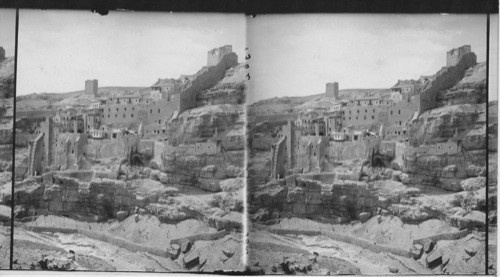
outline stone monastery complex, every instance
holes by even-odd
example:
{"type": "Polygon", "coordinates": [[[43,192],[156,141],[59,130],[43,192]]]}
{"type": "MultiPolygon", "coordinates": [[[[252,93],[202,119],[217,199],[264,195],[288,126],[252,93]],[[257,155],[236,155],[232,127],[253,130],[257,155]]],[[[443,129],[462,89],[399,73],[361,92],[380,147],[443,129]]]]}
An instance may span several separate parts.
{"type": "MultiPolygon", "coordinates": [[[[222,100],[211,94],[200,96],[200,92],[205,92],[219,82],[225,75],[226,71],[238,64],[238,57],[232,50],[232,46],[228,45],[209,51],[207,55],[207,66],[202,67],[195,75],[183,75],[177,79],[160,79],[150,87],[150,91],[145,95],[136,93],[104,98],[98,98],[98,80],[85,80],[85,94],[93,96],[95,100],[85,109],[71,108],[60,109],[55,116],[40,118],[20,118],[17,123],[18,134],[16,138],[16,145],[29,145],[29,168],[25,170],[31,175],[39,175],[45,172],[57,170],[76,170],[81,169],[84,156],[99,158],[114,157],[121,157],[134,152],[149,152],[152,156],[155,140],[162,140],[166,139],[167,125],[176,121],[178,116],[185,111],[193,108],[215,103],[220,104],[222,100]]],[[[213,139],[209,137],[203,141],[187,142],[188,146],[178,145],[179,149],[188,148],[191,152],[215,154],[218,148],[216,134],[213,139]]],[[[239,99],[238,104],[245,100],[239,99]]]]}
{"type": "Polygon", "coordinates": [[[425,151],[440,154],[446,153],[455,154],[460,150],[460,141],[458,136],[452,141],[423,146],[416,145],[408,135],[409,127],[412,121],[425,111],[436,107],[436,94],[440,89],[445,75],[452,75],[461,68],[468,68],[476,63],[476,56],[471,51],[471,47],[467,45],[447,52],[447,65],[440,70],[435,76],[423,76],[416,80],[400,80],[391,88],[389,96],[384,98],[371,96],[357,99],[343,100],[339,97],[339,86],[338,82],[326,84],[325,98],[333,100],[330,108],[321,110],[311,109],[303,111],[293,120],[289,120],[286,124],[275,127],[271,134],[275,139],[270,138],[266,132],[257,130],[253,133],[252,147],[256,149],[269,149],[273,152],[272,171],[271,176],[277,178],[298,173],[310,173],[327,172],[334,166],[329,166],[337,161],[352,158],[355,152],[359,156],[365,153],[380,153],[395,156],[397,142],[406,144],[405,150],[409,153],[425,151]],[[353,151],[361,147],[365,151],[353,151]]]}

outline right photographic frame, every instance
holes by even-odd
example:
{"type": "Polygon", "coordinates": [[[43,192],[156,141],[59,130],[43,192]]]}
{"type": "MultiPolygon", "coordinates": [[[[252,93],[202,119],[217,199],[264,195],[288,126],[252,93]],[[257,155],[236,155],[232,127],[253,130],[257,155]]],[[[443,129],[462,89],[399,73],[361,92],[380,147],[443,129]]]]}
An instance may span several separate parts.
{"type": "Polygon", "coordinates": [[[247,40],[251,54],[249,90],[247,97],[248,130],[247,177],[248,267],[251,272],[262,274],[361,275],[496,274],[497,232],[497,170],[498,15],[454,15],[450,14],[376,15],[295,15],[249,16],[247,23],[247,40]]]}

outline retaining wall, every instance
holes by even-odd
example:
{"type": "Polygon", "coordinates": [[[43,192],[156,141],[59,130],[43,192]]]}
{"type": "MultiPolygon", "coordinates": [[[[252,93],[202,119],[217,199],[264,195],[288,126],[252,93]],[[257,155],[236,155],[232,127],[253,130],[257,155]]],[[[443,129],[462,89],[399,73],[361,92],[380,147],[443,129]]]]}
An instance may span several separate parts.
{"type": "Polygon", "coordinates": [[[295,229],[267,228],[270,233],[281,234],[306,235],[313,236],[320,235],[328,237],[335,240],[358,246],[376,253],[384,252],[385,253],[389,253],[410,258],[413,257],[410,251],[388,246],[384,245],[377,244],[373,242],[362,239],[356,238],[350,236],[332,232],[330,231],[319,231],[303,230],[295,229]]]}
{"type": "MultiPolygon", "coordinates": [[[[105,242],[128,250],[132,252],[145,252],[162,257],[170,257],[170,252],[167,250],[161,249],[154,247],[133,243],[121,238],[112,236],[107,234],[94,232],[90,230],[58,227],[36,226],[31,226],[21,225],[24,229],[35,232],[55,232],[67,234],[75,234],[77,233],[93,239],[105,242]]],[[[194,242],[200,240],[216,240],[222,238],[230,232],[224,230],[213,233],[207,233],[194,235],[170,240],[170,244],[177,244],[181,245],[183,242],[188,241],[194,242]]]]}
{"type": "Polygon", "coordinates": [[[427,242],[431,240],[435,242],[442,240],[455,240],[460,239],[466,236],[470,233],[471,233],[471,230],[466,229],[456,232],[452,232],[439,234],[422,238],[413,240],[413,244],[419,244],[423,245],[427,242]]]}

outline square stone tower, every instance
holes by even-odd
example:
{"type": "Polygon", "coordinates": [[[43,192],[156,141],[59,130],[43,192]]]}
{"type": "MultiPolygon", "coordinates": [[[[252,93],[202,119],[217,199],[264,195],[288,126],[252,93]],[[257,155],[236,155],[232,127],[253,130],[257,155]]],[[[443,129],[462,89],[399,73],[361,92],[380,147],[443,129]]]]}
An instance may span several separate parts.
{"type": "Polygon", "coordinates": [[[333,98],[337,100],[340,98],[338,98],[339,90],[339,86],[338,82],[333,82],[335,83],[327,83],[326,86],[326,97],[333,98]]]}
{"type": "Polygon", "coordinates": [[[471,46],[469,45],[465,45],[460,47],[459,48],[453,49],[447,52],[447,61],[446,66],[448,67],[455,66],[460,60],[464,55],[471,52],[471,46]]]}
{"type": "Polygon", "coordinates": [[[0,47],[0,62],[4,60],[5,58],[5,49],[2,47],[0,47]]]}
{"type": "Polygon", "coordinates": [[[98,91],[98,80],[94,79],[95,80],[86,80],[85,83],[85,94],[96,95],[98,91]]]}
{"type": "Polygon", "coordinates": [[[230,45],[226,45],[219,48],[215,48],[207,52],[207,66],[214,66],[218,64],[220,60],[224,57],[224,55],[228,54],[232,52],[232,46],[230,45]]]}

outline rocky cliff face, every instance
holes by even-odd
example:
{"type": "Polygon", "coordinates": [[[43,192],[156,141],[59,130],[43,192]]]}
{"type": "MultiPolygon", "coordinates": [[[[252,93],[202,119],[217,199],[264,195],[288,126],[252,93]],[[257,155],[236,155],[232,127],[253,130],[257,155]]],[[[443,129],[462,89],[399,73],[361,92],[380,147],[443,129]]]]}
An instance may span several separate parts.
{"type": "Polygon", "coordinates": [[[234,104],[240,105],[244,103],[245,99],[246,81],[246,77],[247,71],[244,64],[240,64],[227,70],[224,77],[220,82],[210,89],[199,92],[196,97],[197,104],[200,106],[207,105],[234,104]]]}
{"type": "Polygon", "coordinates": [[[14,66],[15,62],[14,58],[10,57],[2,61],[0,61],[0,99],[7,98],[13,98],[14,96],[14,82],[15,84],[14,75],[14,66]]]}
{"type": "Polygon", "coordinates": [[[105,179],[97,179],[90,182],[84,182],[74,178],[51,175],[46,175],[42,177],[26,179],[22,183],[16,184],[15,195],[15,217],[20,218],[32,215],[49,213],[70,216],[92,221],[98,221],[115,217],[118,211],[132,211],[137,204],[135,197],[131,192],[127,190],[125,182],[119,180],[105,179]],[[50,178],[53,180],[43,180],[43,178],[50,178]]]}
{"type": "Polygon", "coordinates": [[[167,129],[169,137],[174,145],[185,142],[190,142],[195,140],[198,138],[211,138],[216,134],[216,130],[220,134],[233,130],[237,130],[243,128],[244,118],[245,118],[243,105],[234,105],[225,104],[221,105],[214,105],[195,108],[184,112],[179,117],[168,124],[167,129]]]}
{"type": "Polygon", "coordinates": [[[0,172],[11,170],[12,158],[12,149],[13,139],[12,135],[13,125],[13,108],[14,86],[14,58],[8,58],[0,61],[0,172]]]}
{"type": "MultiPolygon", "coordinates": [[[[319,219],[333,219],[337,218],[341,223],[350,220],[359,219],[361,213],[365,212],[369,215],[374,214],[376,210],[380,205],[377,196],[371,192],[368,184],[364,182],[348,181],[337,181],[332,184],[326,184],[316,180],[309,180],[290,176],[285,180],[275,180],[266,185],[256,189],[250,194],[249,199],[250,207],[249,211],[258,215],[263,213],[258,211],[261,207],[266,209],[271,213],[292,214],[290,215],[319,219]]],[[[266,216],[257,219],[263,221],[272,217],[266,216]]]]}
{"type": "Polygon", "coordinates": [[[463,78],[455,85],[451,88],[443,91],[439,91],[437,95],[437,102],[439,106],[465,104],[474,104],[485,103],[487,95],[486,78],[486,63],[484,62],[467,69],[464,73],[463,78]]]}
{"type": "MultiPolygon", "coordinates": [[[[486,84],[485,63],[475,64],[475,56],[465,55],[456,67],[443,69],[435,75],[441,78],[439,82],[447,85],[436,86],[442,89],[436,90],[435,108],[427,110],[416,119],[409,123],[409,132],[410,144],[415,147],[450,141],[457,142],[459,149],[458,153],[438,155],[432,154],[407,154],[404,158],[404,171],[409,174],[409,178],[405,179],[405,183],[429,185],[436,186],[449,190],[458,191],[462,190],[460,182],[467,178],[481,176],[485,176],[486,161],[485,157],[487,148],[486,141],[486,84]]],[[[428,84],[428,90],[432,87],[428,84]]]]}
{"type": "Polygon", "coordinates": [[[166,157],[163,164],[160,169],[166,175],[161,175],[160,180],[166,184],[180,184],[190,186],[195,186],[208,191],[217,192],[221,191],[221,182],[226,179],[230,178],[243,177],[243,161],[244,151],[229,151],[218,155],[188,156],[180,154],[166,157]]]}

